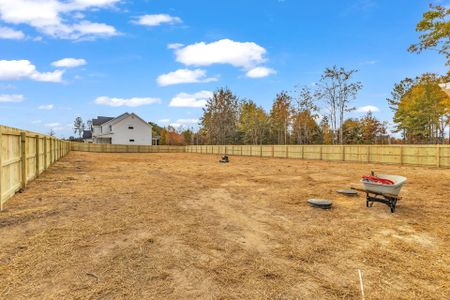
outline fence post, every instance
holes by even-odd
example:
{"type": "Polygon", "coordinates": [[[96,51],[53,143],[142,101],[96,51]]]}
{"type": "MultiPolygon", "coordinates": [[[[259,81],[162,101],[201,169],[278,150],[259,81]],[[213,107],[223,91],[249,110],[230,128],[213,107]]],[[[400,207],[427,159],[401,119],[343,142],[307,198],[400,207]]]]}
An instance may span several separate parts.
{"type": "Polygon", "coordinates": [[[322,152],[323,150],[322,149],[322,145],[320,145],[320,159],[321,161],[323,156],[322,152]]]}
{"type": "Polygon", "coordinates": [[[367,146],[367,162],[370,163],[370,158],[371,146],[367,146]]]}
{"type": "MultiPolygon", "coordinates": [[[[48,151],[47,155],[48,153],[47,161],[47,165],[50,166],[51,162],[51,136],[50,138],[46,138],[47,141],[46,142],[48,141],[48,145],[46,145],[46,150],[48,151]]],[[[46,167],[47,169],[47,166],[46,167]]]]}
{"type": "Polygon", "coordinates": [[[342,145],[342,161],[345,161],[345,145],[342,145]]]}
{"type": "Polygon", "coordinates": [[[47,152],[48,150],[47,143],[47,137],[44,137],[44,170],[48,169],[47,168],[48,162],[47,152]]]}
{"type": "Polygon", "coordinates": [[[302,145],[301,148],[301,156],[302,154],[301,158],[304,159],[304,145],[302,145]]]}
{"type": "Polygon", "coordinates": [[[274,157],[274,145],[272,145],[272,157],[274,157]]]}
{"type": "Polygon", "coordinates": [[[436,144],[436,164],[439,169],[440,167],[440,148],[441,150],[440,144],[436,144]]]}
{"type": "Polygon", "coordinates": [[[35,146],[36,150],[36,156],[35,160],[36,164],[35,178],[37,178],[39,174],[40,158],[39,152],[40,150],[40,144],[39,135],[37,135],[35,136],[36,142],[35,146]]]}
{"type": "Polygon", "coordinates": [[[0,125],[0,211],[3,211],[3,199],[2,194],[3,196],[2,187],[2,175],[3,171],[2,156],[3,151],[2,144],[2,129],[0,125]]]}
{"type": "Polygon", "coordinates": [[[263,147],[261,143],[260,148],[260,157],[264,156],[263,155],[263,147]]]}
{"type": "Polygon", "coordinates": [[[27,166],[26,147],[27,146],[26,139],[26,134],[25,132],[21,132],[21,139],[20,137],[21,145],[21,170],[21,187],[23,190],[26,186],[27,180],[27,166]]]}
{"type": "Polygon", "coordinates": [[[400,164],[402,165],[404,164],[403,151],[403,147],[404,146],[400,145],[400,164]]]}
{"type": "Polygon", "coordinates": [[[290,146],[286,145],[286,152],[285,150],[286,154],[286,158],[290,157],[289,156],[289,148],[288,147],[290,146]]]}

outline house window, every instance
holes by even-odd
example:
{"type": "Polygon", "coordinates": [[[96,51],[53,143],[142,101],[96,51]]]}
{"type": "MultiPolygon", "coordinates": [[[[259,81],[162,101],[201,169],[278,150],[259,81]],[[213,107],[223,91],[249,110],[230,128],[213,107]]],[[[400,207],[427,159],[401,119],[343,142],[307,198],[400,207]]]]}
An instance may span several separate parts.
{"type": "Polygon", "coordinates": [[[109,125],[109,131],[112,131],[112,125],[109,125]]]}
{"type": "Polygon", "coordinates": [[[133,139],[129,139],[129,142],[135,142],[135,140],[133,139]]]}
{"type": "Polygon", "coordinates": [[[129,126],[128,128],[129,130],[133,130],[135,128],[133,126],[129,126]]]}

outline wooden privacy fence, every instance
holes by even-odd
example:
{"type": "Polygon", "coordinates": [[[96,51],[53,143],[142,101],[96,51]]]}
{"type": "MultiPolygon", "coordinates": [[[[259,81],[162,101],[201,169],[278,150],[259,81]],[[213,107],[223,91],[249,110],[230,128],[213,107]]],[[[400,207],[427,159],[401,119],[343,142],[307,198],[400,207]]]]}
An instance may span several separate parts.
{"type": "Polygon", "coordinates": [[[450,168],[450,145],[203,145],[181,146],[148,146],[126,145],[71,143],[71,150],[74,151],[108,153],[189,153],[248,156],[284,158],[315,160],[342,161],[368,163],[377,163],[407,165],[430,166],[445,168],[450,168]]]}
{"type": "Polygon", "coordinates": [[[427,166],[433,166],[441,168],[450,168],[450,145],[194,145],[192,146],[186,146],[185,152],[190,153],[221,154],[247,156],[270,157],[316,160],[359,162],[366,163],[376,163],[427,166]]]}
{"type": "Polygon", "coordinates": [[[26,131],[0,125],[0,210],[3,210],[3,204],[18,191],[26,187],[27,183],[34,179],[52,164],[70,151],[70,143],[51,137],[28,131],[26,131]]]}
{"type": "Polygon", "coordinates": [[[159,146],[137,145],[124,145],[102,144],[94,144],[71,142],[71,150],[74,151],[90,152],[109,153],[181,153],[185,152],[185,146],[159,146]]]}

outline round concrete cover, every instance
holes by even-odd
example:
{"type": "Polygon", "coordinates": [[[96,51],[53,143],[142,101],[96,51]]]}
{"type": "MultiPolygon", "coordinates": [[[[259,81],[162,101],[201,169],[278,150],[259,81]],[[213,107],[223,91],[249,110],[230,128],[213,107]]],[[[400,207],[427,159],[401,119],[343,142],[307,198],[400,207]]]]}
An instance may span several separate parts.
{"type": "Polygon", "coordinates": [[[311,206],[320,208],[327,209],[331,208],[332,204],[333,203],[329,200],[323,199],[309,199],[308,202],[311,206]]]}
{"type": "Polygon", "coordinates": [[[338,192],[337,193],[343,194],[346,195],[351,195],[349,196],[357,195],[357,191],[353,190],[349,190],[341,189],[336,191],[338,192]]]}

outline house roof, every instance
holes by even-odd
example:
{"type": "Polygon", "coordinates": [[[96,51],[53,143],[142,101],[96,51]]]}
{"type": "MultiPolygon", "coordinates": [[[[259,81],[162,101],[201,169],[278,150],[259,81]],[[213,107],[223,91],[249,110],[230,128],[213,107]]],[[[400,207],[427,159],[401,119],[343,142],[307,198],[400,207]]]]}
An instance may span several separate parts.
{"type": "Polygon", "coordinates": [[[86,131],[83,131],[83,137],[81,138],[86,139],[91,139],[92,137],[92,131],[88,130],[84,130],[86,131]]]}
{"type": "Polygon", "coordinates": [[[98,116],[97,118],[92,120],[92,125],[97,126],[101,125],[114,119],[114,117],[108,117],[102,116],[98,116]]]}
{"type": "Polygon", "coordinates": [[[152,128],[152,125],[151,125],[147,122],[134,113],[129,114],[131,113],[125,112],[127,113],[124,113],[115,118],[112,119],[104,123],[101,124],[107,124],[107,123],[111,125],[115,123],[119,122],[124,119],[130,116],[133,116],[139,120],[144,123],[151,128],[152,128]]]}

